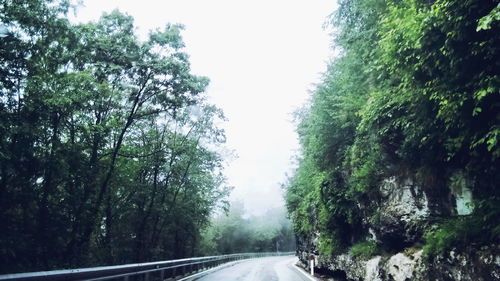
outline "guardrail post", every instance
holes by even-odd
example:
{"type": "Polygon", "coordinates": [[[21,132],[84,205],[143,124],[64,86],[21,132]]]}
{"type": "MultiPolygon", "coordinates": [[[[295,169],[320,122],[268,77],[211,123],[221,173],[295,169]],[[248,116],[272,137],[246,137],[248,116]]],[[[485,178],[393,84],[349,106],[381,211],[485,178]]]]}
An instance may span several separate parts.
{"type": "Polygon", "coordinates": [[[161,270],[160,273],[160,281],[164,281],[165,277],[165,273],[164,270],[161,270]]]}
{"type": "Polygon", "coordinates": [[[146,273],[145,274],[145,281],[149,281],[149,279],[150,273],[148,272],[146,273]]]}

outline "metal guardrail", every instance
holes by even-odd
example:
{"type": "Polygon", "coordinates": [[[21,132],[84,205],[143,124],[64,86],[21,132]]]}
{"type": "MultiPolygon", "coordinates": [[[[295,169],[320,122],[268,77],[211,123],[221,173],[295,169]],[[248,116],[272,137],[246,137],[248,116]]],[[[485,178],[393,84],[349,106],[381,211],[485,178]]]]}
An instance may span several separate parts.
{"type": "Polygon", "coordinates": [[[270,253],[246,253],[204,257],[191,258],[156,262],[132,264],[75,269],[12,274],[0,275],[0,280],[19,281],[92,281],[117,280],[130,281],[135,280],[148,281],[161,280],[175,280],[197,272],[201,271],[229,262],[238,260],[262,257],[294,255],[296,252],[272,252],[270,253]]]}

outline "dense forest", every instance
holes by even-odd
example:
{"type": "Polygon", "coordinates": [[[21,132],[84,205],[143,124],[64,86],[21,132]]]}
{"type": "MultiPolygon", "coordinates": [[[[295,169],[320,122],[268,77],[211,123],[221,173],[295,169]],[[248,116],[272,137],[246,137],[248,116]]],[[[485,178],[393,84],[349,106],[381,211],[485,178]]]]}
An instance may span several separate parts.
{"type": "Polygon", "coordinates": [[[0,19],[2,30],[0,42],[0,220],[2,225],[0,233],[0,273],[30,271],[172,259],[194,255],[198,249],[202,229],[209,225],[212,212],[221,205],[230,191],[222,174],[223,162],[220,147],[225,142],[224,131],[217,126],[225,119],[220,109],[207,103],[204,92],[209,79],[191,74],[189,61],[180,34],[182,26],[169,24],[164,29],[150,32],[148,39],[141,41],[135,34],[133,18],[116,11],[102,16],[99,21],[83,24],[71,24],[66,15],[72,8],[66,0],[31,0],[17,1],[1,0],[0,5],[0,19]]]}
{"type": "Polygon", "coordinates": [[[210,226],[203,231],[202,240],[200,244],[200,253],[208,255],[215,255],[237,253],[272,252],[293,252],[296,248],[295,238],[290,221],[284,208],[277,208],[268,210],[263,214],[259,216],[249,216],[245,210],[243,202],[231,202],[229,210],[225,213],[222,213],[212,219],[210,226]]]}
{"type": "MultiPolygon", "coordinates": [[[[500,195],[498,187],[500,178],[500,5],[494,0],[341,0],[337,11],[331,15],[332,37],[336,55],[331,61],[327,71],[311,96],[309,104],[297,112],[301,150],[296,171],[286,185],[286,198],[294,229],[300,239],[305,252],[317,253],[325,258],[343,254],[368,258],[380,254],[390,255],[405,250],[409,256],[423,248],[424,255],[430,258],[450,250],[499,244],[500,240],[500,195]],[[471,199],[463,204],[470,212],[455,210],[456,189],[469,191],[471,199]],[[401,213],[407,210],[426,210],[391,217],[385,204],[393,196],[388,192],[404,194],[391,203],[401,213]],[[396,205],[407,198],[417,198],[413,202],[424,202],[426,206],[396,205]],[[405,230],[413,217],[424,218],[405,230]],[[409,189],[414,194],[396,190],[393,186],[409,189]]],[[[335,261],[329,269],[336,270],[335,261]]]]}

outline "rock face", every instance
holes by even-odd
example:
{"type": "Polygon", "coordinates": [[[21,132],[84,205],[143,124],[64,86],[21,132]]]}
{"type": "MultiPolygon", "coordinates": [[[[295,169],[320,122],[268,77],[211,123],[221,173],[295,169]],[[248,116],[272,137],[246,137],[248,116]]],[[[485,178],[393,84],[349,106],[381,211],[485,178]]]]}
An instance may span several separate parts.
{"type": "Polygon", "coordinates": [[[400,182],[394,176],[383,181],[379,189],[380,201],[375,207],[371,204],[365,207],[376,211],[377,216],[377,221],[370,225],[374,232],[376,239],[394,244],[393,248],[401,248],[416,241],[422,234],[431,215],[435,215],[441,210],[435,209],[430,209],[428,197],[419,186],[415,185],[411,179],[405,179],[400,182]]]}
{"type": "MultiPolygon", "coordinates": [[[[454,251],[450,251],[447,255],[438,257],[431,262],[424,258],[421,249],[411,254],[402,252],[389,256],[377,256],[367,260],[354,258],[347,254],[339,255],[332,258],[327,258],[320,256],[316,256],[316,267],[331,276],[332,280],[347,281],[427,281],[432,280],[439,281],[444,280],[449,281],[453,280],[462,281],[489,281],[500,280],[500,258],[498,254],[500,247],[496,246],[486,247],[475,253],[463,253],[459,254],[454,251]]],[[[301,255],[301,261],[305,261],[301,255]]]]}
{"type": "MultiPolygon", "coordinates": [[[[344,254],[328,257],[319,255],[317,250],[318,238],[317,234],[307,239],[299,239],[299,258],[307,268],[309,258],[314,255],[316,268],[332,278],[331,280],[375,281],[414,281],[440,280],[453,281],[479,281],[500,280],[500,245],[485,246],[479,249],[475,247],[468,247],[468,252],[460,252],[456,249],[450,251],[444,255],[430,258],[424,256],[420,244],[423,235],[427,229],[431,227],[434,219],[452,214],[456,215],[469,214],[463,211],[462,200],[450,190],[449,196],[441,194],[432,194],[416,184],[412,179],[391,177],[383,180],[375,195],[376,200],[370,200],[359,207],[372,218],[364,222],[368,233],[367,238],[373,240],[389,249],[388,253],[370,258],[353,257],[348,254],[344,254]]],[[[462,195],[466,187],[460,186],[454,190],[460,190],[462,195]]]]}

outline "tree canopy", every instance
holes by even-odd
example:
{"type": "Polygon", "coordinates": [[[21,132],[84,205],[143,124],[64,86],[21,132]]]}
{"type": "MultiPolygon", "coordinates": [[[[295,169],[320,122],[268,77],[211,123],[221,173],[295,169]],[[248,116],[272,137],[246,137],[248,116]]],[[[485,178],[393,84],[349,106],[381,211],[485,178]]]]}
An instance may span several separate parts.
{"type": "Polygon", "coordinates": [[[136,262],[185,257],[193,254],[198,244],[201,229],[209,223],[211,213],[229,192],[222,174],[223,160],[218,146],[225,142],[224,132],[218,125],[224,118],[222,111],[206,102],[204,93],[209,79],[191,74],[188,56],[183,50],[180,25],[167,25],[164,29],[150,32],[148,39],[142,42],[135,36],[133,18],[117,11],[104,15],[96,22],[72,25],[65,16],[71,7],[69,1],[61,0],[47,1],[37,0],[13,1],[0,1],[0,22],[8,31],[0,41],[0,219],[2,226],[0,233],[0,272],[13,272],[136,262]]]}
{"type": "Polygon", "coordinates": [[[232,202],[227,212],[218,215],[213,218],[210,225],[203,233],[200,250],[202,255],[215,255],[237,253],[270,252],[281,252],[294,251],[296,247],[295,242],[295,238],[291,224],[284,208],[277,208],[268,210],[263,214],[259,216],[252,215],[252,216],[247,215],[242,202],[232,202]]]}
{"type": "Polygon", "coordinates": [[[454,229],[455,233],[470,233],[449,236],[456,244],[473,239],[491,241],[499,238],[500,228],[494,217],[498,217],[499,195],[498,190],[500,159],[499,126],[500,122],[500,51],[500,39],[497,1],[407,0],[348,0],[339,2],[339,8],[331,17],[334,33],[334,45],[340,54],[332,60],[327,71],[311,97],[310,105],[299,114],[298,132],[302,149],[299,159],[299,166],[287,185],[287,205],[296,231],[299,235],[310,236],[317,230],[320,235],[320,250],[326,254],[345,252],[351,245],[368,237],[366,223],[374,218],[360,210],[359,204],[371,200],[372,191],[385,178],[395,175],[412,174],[425,189],[445,195],[453,180],[453,174],[459,171],[469,183],[473,193],[475,210],[470,221],[482,222],[469,225],[468,230],[454,229]]]}

